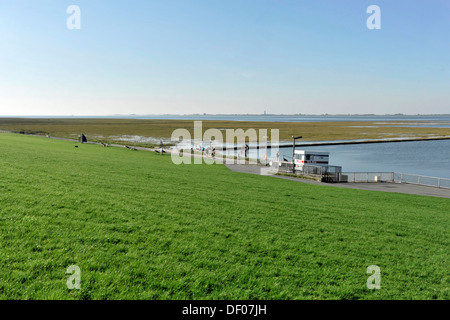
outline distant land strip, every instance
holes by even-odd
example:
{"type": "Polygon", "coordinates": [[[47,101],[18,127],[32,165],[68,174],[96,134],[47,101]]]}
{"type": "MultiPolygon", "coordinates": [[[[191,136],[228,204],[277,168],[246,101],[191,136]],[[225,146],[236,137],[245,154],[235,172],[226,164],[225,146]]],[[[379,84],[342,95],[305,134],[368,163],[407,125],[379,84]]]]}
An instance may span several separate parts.
{"type": "MultiPolygon", "coordinates": [[[[394,139],[368,140],[356,141],[336,141],[324,142],[302,143],[298,143],[294,146],[299,147],[325,146],[336,145],[351,145],[362,144],[385,143],[395,143],[402,142],[425,141],[446,140],[450,140],[450,137],[432,137],[428,138],[416,138],[394,139]]],[[[273,148],[292,148],[294,144],[286,144],[285,143],[281,144],[272,146],[268,144],[267,147],[268,149],[273,148]]],[[[265,148],[265,146],[249,146],[250,149],[261,149],[265,148]]],[[[240,149],[242,147],[234,147],[234,150],[240,149]]]]}
{"type": "MultiPolygon", "coordinates": [[[[404,141],[430,140],[439,137],[450,137],[450,121],[400,121],[390,122],[386,121],[312,122],[266,122],[214,121],[204,120],[202,124],[202,135],[209,129],[219,129],[224,137],[227,129],[236,130],[254,130],[261,134],[260,130],[267,130],[268,141],[272,140],[272,130],[278,131],[278,140],[282,144],[290,144],[293,136],[304,136],[295,142],[307,146],[320,142],[324,145],[331,145],[351,143],[378,143],[404,141]]],[[[147,119],[143,120],[129,119],[60,119],[0,118],[0,129],[12,132],[75,139],[83,132],[89,141],[93,142],[125,144],[144,147],[156,147],[162,139],[165,145],[174,144],[170,141],[173,133],[176,129],[186,129],[192,137],[195,137],[194,121],[188,120],[157,120],[147,119]]],[[[250,140],[254,145],[258,140],[250,140]]]]}

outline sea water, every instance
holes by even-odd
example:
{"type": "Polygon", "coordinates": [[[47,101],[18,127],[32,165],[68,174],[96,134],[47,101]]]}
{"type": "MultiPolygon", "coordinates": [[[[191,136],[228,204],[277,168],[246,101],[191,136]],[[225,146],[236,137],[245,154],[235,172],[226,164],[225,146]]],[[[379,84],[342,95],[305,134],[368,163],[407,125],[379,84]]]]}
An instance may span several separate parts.
{"type": "MultiPolygon", "coordinates": [[[[322,146],[308,147],[297,147],[298,150],[313,150],[326,151],[330,153],[330,165],[342,166],[343,172],[396,172],[446,178],[450,179],[450,140],[436,140],[434,141],[420,141],[364,144],[322,146]]],[[[279,150],[280,158],[285,157],[292,161],[292,148],[283,148],[279,150]]],[[[260,150],[258,157],[262,158],[260,150]]],[[[272,153],[269,157],[273,158],[272,153]]],[[[255,149],[253,155],[255,155],[255,149]]]]}

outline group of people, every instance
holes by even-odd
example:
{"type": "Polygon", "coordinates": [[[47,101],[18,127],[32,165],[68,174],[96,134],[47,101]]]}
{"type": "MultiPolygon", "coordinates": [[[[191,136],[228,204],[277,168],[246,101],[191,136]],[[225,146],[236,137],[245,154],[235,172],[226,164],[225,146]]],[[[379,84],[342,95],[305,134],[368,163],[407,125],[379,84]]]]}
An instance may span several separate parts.
{"type": "MultiPolygon", "coordinates": [[[[193,147],[190,148],[191,153],[194,153],[196,149],[196,151],[201,151],[202,153],[214,158],[216,155],[216,148],[212,146],[205,147],[198,144],[195,148],[193,147]]],[[[238,159],[248,159],[249,157],[249,152],[250,148],[248,144],[244,144],[246,145],[243,145],[241,150],[236,155],[238,159]]],[[[266,154],[264,155],[264,159],[267,163],[268,158],[266,154]]],[[[230,150],[227,150],[227,156],[230,156],[230,150]]],[[[277,153],[277,160],[279,156],[279,153],[277,153]]]]}
{"type": "MultiPolygon", "coordinates": [[[[200,151],[208,156],[215,157],[216,153],[216,149],[213,147],[212,146],[208,147],[197,146],[195,149],[195,150],[200,151]]],[[[194,149],[195,148],[191,147],[191,153],[194,153],[194,149]]]]}

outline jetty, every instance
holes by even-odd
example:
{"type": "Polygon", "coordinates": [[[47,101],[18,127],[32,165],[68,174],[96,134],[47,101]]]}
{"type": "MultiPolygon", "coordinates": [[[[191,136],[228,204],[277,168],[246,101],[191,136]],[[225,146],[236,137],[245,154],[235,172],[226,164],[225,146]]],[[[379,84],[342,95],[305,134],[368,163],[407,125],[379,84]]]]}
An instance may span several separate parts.
{"type": "MultiPolygon", "coordinates": [[[[296,143],[295,147],[306,147],[321,146],[344,145],[369,144],[382,143],[389,143],[408,142],[427,141],[446,140],[450,140],[450,136],[446,136],[442,137],[418,138],[407,138],[387,139],[365,140],[338,141],[332,141],[296,143]]],[[[267,147],[268,149],[275,148],[293,148],[294,146],[293,143],[287,143],[275,144],[273,145],[268,142],[267,146],[262,146],[258,145],[254,146],[249,146],[250,149],[264,149],[267,147]]],[[[242,146],[230,146],[221,148],[216,146],[216,149],[241,150],[242,146]]]]}

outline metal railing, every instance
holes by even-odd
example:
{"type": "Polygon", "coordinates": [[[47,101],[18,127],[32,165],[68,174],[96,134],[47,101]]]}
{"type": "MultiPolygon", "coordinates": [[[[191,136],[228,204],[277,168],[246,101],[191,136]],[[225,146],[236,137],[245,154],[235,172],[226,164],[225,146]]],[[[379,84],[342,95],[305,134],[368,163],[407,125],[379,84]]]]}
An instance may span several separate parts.
{"type": "Polygon", "coordinates": [[[401,173],[394,173],[394,181],[397,183],[404,183],[436,187],[441,188],[445,188],[450,189],[450,179],[435,177],[431,177],[427,176],[417,175],[401,173]]]}
{"type": "MultiPolygon", "coordinates": [[[[295,168],[295,172],[301,174],[321,175],[332,174],[338,174],[342,172],[342,167],[338,166],[330,166],[308,165],[304,165],[302,166],[296,166],[295,168]]],[[[280,171],[289,172],[293,173],[293,166],[292,162],[281,161],[276,164],[278,164],[278,168],[280,171]]]]}
{"type": "Polygon", "coordinates": [[[342,167],[338,166],[324,166],[308,165],[304,165],[296,168],[296,171],[298,171],[303,174],[307,174],[326,175],[330,175],[338,174],[342,172],[342,167]]]}
{"type": "MultiPolygon", "coordinates": [[[[317,175],[330,178],[323,181],[338,182],[366,182],[364,183],[378,182],[401,183],[435,187],[441,188],[450,189],[450,179],[444,178],[426,176],[393,172],[341,172],[341,167],[335,166],[323,166],[305,165],[302,167],[296,167],[295,173],[299,174],[312,175],[317,175]]],[[[291,162],[282,161],[276,162],[278,171],[283,172],[292,173],[293,166],[291,162]]]]}
{"type": "Polygon", "coordinates": [[[402,183],[419,185],[450,189],[450,179],[445,178],[433,177],[426,176],[393,172],[343,172],[340,177],[340,181],[353,182],[381,182],[402,183]]]}
{"type": "Polygon", "coordinates": [[[278,172],[290,173],[298,175],[310,176],[313,177],[318,178],[323,182],[339,182],[339,178],[342,171],[342,167],[338,166],[325,166],[311,165],[295,166],[295,172],[293,172],[293,166],[292,162],[282,161],[279,162],[273,162],[272,165],[273,167],[275,163],[275,167],[278,172]]]}
{"type": "Polygon", "coordinates": [[[277,164],[277,167],[279,171],[284,172],[288,172],[292,173],[293,169],[293,163],[291,162],[284,161],[280,161],[278,162],[274,162],[272,163],[277,164]]]}
{"type": "Polygon", "coordinates": [[[394,179],[394,173],[392,172],[342,172],[340,181],[355,182],[395,182],[394,179]]]}

